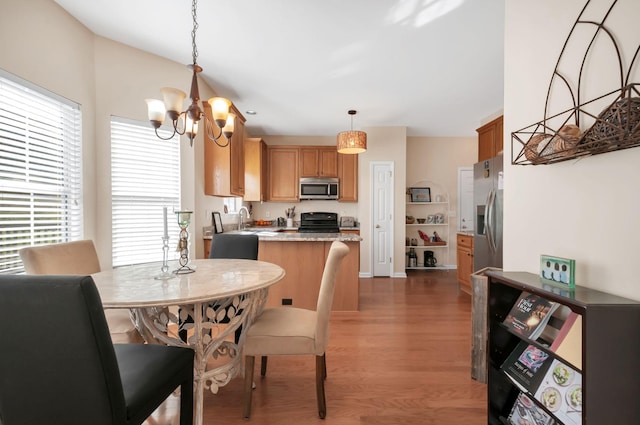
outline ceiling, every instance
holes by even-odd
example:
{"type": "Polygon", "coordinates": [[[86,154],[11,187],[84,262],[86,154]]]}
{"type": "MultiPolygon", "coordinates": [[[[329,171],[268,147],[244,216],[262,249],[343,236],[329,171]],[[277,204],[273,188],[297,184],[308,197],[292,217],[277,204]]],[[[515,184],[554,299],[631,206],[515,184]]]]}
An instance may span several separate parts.
{"type": "MultiPolygon", "coordinates": [[[[503,109],[503,52],[504,0],[200,0],[197,9],[199,27],[197,31],[198,64],[204,68],[202,77],[220,95],[230,98],[247,119],[247,131],[253,136],[285,135],[290,136],[329,136],[351,128],[350,108],[358,111],[353,120],[353,129],[383,126],[406,126],[408,136],[473,136],[483,121],[503,109]],[[246,110],[255,110],[257,115],[247,115],[246,110]]],[[[96,34],[183,64],[192,63],[191,28],[191,1],[185,0],[53,0],[96,34]]],[[[190,83],[187,77],[181,90],[188,92],[190,83]]],[[[159,91],[148,96],[161,98],[159,91]]]]}

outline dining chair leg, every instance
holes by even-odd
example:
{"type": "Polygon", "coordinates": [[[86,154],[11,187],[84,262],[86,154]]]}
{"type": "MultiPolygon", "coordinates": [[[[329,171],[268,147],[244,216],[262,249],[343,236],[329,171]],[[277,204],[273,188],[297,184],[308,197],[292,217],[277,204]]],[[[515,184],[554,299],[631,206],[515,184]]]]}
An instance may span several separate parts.
{"type": "Polygon", "coordinates": [[[325,381],[327,377],[326,360],[326,353],[322,355],[323,363],[322,361],[323,366],[322,368],[323,374],[323,378],[325,381]]]}
{"type": "Polygon", "coordinates": [[[261,375],[262,377],[266,376],[267,362],[267,356],[262,356],[261,359],[261,375]]]}
{"type": "Polygon", "coordinates": [[[326,403],[324,387],[324,375],[323,371],[325,360],[324,354],[320,356],[316,356],[316,385],[317,401],[319,417],[322,419],[324,419],[326,415],[326,403]]]}
{"type": "Polygon", "coordinates": [[[180,406],[179,421],[180,425],[193,425],[194,407],[194,396],[193,373],[193,368],[192,373],[190,379],[186,381],[181,384],[180,393],[180,406]]]}
{"type": "Polygon", "coordinates": [[[252,400],[253,381],[255,358],[254,356],[245,356],[245,375],[244,379],[243,402],[243,418],[247,419],[250,417],[252,400]]]}

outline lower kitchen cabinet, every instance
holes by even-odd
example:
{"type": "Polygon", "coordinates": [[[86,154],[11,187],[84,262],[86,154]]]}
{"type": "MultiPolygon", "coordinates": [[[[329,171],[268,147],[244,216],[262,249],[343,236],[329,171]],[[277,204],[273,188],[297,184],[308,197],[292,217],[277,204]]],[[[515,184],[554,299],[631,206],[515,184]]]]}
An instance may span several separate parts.
{"type": "Polygon", "coordinates": [[[472,294],[471,274],[473,273],[473,242],[474,240],[472,235],[458,233],[457,238],[457,279],[460,290],[470,295],[472,294]]]}

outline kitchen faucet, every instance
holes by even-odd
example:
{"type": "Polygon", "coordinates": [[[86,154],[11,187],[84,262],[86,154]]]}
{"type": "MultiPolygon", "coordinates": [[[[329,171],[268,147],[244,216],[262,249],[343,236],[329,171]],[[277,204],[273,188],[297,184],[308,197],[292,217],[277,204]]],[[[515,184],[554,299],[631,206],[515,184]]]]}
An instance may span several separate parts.
{"type": "Polygon", "coordinates": [[[247,216],[247,221],[249,218],[250,214],[248,208],[244,206],[241,206],[238,213],[239,217],[238,222],[238,230],[243,230],[244,226],[242,214],[243,209],[245,211],[247,216]]]}

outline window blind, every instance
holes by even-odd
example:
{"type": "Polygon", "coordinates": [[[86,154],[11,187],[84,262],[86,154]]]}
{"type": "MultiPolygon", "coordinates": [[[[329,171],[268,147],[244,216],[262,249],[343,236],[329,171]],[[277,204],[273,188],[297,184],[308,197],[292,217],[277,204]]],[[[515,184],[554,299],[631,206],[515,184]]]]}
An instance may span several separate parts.
{"type": "Polygon", "coordinates": [[[81,114],[79,105],[0,70],[0,274],[20,273],[24,271],[18,252],[23,247],[80,240],[82,234],[81,147],[81,114]]]}
{"type": "MultiPolygon", "coordinates": [[[[169,140],[160,140],[148,123],[133,122],[112,116],[111,125],[111,170],[112,192],[112,262],[114,267],[131,264],[159,261],[163,259],[162,243],[163,229],[163,206],[168,208],[168,223],[170,242],[169,257],[175,259],[175,247],[178,241],[179,228],[174,210],[178,210],[180,205],[180,154],[179,135],[169,140]]],[[[169,137],[171,133],[159,129],[161,137],[169,137]]]]}

